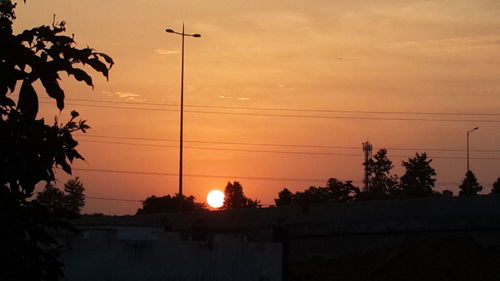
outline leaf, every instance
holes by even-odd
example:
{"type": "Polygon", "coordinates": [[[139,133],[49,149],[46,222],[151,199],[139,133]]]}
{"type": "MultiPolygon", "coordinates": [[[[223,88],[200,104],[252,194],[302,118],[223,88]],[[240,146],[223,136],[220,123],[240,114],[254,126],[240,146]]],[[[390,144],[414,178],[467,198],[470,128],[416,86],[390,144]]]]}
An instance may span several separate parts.
{"type": "Polygon", "coordinates": [[[109,71],[109,70],[105,64],[97,59],[91,59],[87,61],[88,64],[97,71],[102,73],[106,78],[107,79],[109,79],[108,75],[109,71]]]}
{"type": "Polygon", "coordinates": [[[78,142],[73,139],[72,135],[68,132],[67,132],[63,134],[63,139],[67,146],[72,149],[78,145],[78,142]]]}
{"type": "Polygon", "coordinates": [[[18,108],[27,119],[33,120],[35,119],[38,111],[38,98],[36,93],[30,82],[28,80],[24,80],[22,86],[20,90],[18,102],[18,108]]]}
{"type": "Polygon", "coordinates": [[[61,35],[57,36],[55,36],[55,40],[58,41],[56,42],[62,45],[69,45],[73,43],[74,43],[74,41],[72,37],[61,35]]]}
{"type": "Polygon", "coordinates": [[[56,99],[58,109],[61,110],[64,108],[64,92],[59,85],[57,81],[58,77],[56,73],[50,73],[50,75],[42,75],[41,74],[40,79],[48,95],[53,98],[56,99]]]}
{"type": "Polygon", "coordinates": [[[0,95],[0,106],[15,106],[15,104],[13,100],[5,96],[0,95]]]}
{"type": "Polygon", "coordinates": [[[73,163],[73,160],[76,159],[84,160],[85,161],[84,157],[79,154],[76,149],[72,149],[67,151],[66,152],[66,157],[71,161],[69,162],[73,163]]]}
{"type": "Polygon", "coordinates": [[[71,175],[72,173],[71,167],[66,161],[66,157],[65,153],[61,151],[57,153],[55,158],[56,162],[56,166],[57,165],[61,166],[63,170],[67,173],[71,175]]]}
{"type": "Polygon", "coordinates": [[[76,68],[71,68],[67,70],[68,74],[70,74],[74,76],[76,80],[81,81],[85,81],[85,83],[93,88],[94,86],[92,80],[92,78],[83,70],[76,68]]]}
{"type": "Polygon", "coordinates": [[[110,64],[109,70],[110,68],[111,70],[111,68],[114,64],[114,62],[112,58],[106,54],[102,53],[94,53],[94,54],[99,56],[103,58],[104,58],[105,61],[109,64],[110,64]]]}

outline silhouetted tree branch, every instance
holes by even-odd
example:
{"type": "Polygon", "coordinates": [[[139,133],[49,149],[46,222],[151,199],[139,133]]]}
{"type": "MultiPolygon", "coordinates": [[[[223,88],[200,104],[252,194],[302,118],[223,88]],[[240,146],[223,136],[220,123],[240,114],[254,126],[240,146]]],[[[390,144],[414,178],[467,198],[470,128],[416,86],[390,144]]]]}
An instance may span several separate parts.
{"type": "Polygon", "coordinates": [[[61,227],[68,229],[69,225],[54,219],[46,208],[34,200],[27,200],[32,196],[36,184],[42,181],[49,183],[55,180],[54,167],[60,167],[67,173],[71,174],[71,163],[76,159],[83,159],[76,149],[78,142],[72,138],[72,133],[80,131],[85,132],[89,127],[84,120],[76,120],[79,114],[73,110],[69,122],[61,123],[57,119],[50,126],[42,119],[36,119],[38,111],[38,94],[32,84],[40,81],[47,95],[56,100],[57,106],[61,111],[64,107],[64,90],[59,86],[60,75],[63,71],[77,80],[93,86],[92,78],[79,67],[87,65],[107,77],[113,61],[108,55],[95,52],[92,48],[77,49],[73,37],[64,36],[65,22],[55,22],[50,26],[39,26],[14,35],[12,26],[15,16],[14,10],[16,5],[9,0],[0,0],[0,224],[3,228],[0,232],[0,258],[2,265],[0,272],[0,280],[57,280],[63,275],[62,266],[57,257],[65,248],[52,235],[54,229],[61,227]],[[19,95],[17,105],[8,95],[17,91],[19,95]]]}

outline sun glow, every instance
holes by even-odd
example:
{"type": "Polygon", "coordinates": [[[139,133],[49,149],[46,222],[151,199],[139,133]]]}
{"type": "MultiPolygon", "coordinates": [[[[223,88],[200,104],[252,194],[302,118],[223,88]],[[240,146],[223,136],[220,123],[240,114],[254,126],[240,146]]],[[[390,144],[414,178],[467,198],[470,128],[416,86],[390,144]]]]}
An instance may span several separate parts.
{"type": "Polygon", "coordinates": [[[207,202],[210,207],[215,208],[219,208],[223,206],[224,200],[224,194],[222,191],[218,190],[213,190],[209,192],[207,196],[207,202]]]}

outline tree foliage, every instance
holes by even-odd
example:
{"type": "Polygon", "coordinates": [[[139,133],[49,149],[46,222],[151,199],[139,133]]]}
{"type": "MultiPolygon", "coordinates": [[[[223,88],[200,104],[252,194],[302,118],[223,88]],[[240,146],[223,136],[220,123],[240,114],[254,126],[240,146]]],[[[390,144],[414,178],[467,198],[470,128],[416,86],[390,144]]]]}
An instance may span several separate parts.
{"type": "Polygon", "coordinates": [[[295,204],[294,196],[296,196],[286,188],[283,189],[283,190],[278,193],[278,198],[276,199],[274,199],[276,206],[283,206],[295,204]]]}
{"type": "Polygon", "coordinates": [[[373,157],[364,163],[365,169],[369,173],[367,187],[368,185],[368,190],[362,193],[358,197],[359,200],[381,200],[389,198],[392,195],[398,192],[398,178],[390,173],[393,167],[392,161],[387,158],[387,149],[380,149],[373,157]]]}
{"type": "Polygon", "coordinates": [[[35,119],[38,109],[38,96],[32,85],[35,81],[40,81],[48,96],[56,100],[57,106],[61,111],[64,107],[64,100],[65,94],[59,83],[60,73],[64,72],[75,79],[93,87],[92,78],[79,66],[87,65],[108,78],[110,69],[114,62],[108,55],[94,51],[89,47],[81,49],[77,48],[73,37],[63,35],[66,29],[64,21],[52,23],[52,26],[41,26],[26,30],[19,34],[13,34],[12,24],[15,19],[14,9],[15,5],[7,0],[2,0],[0,4],[0,72],[2,76],[0,83],[0,96],[2,104],[12,106],[16,104],[6,96],[9,91],[14,92],[18,81],[22,81],[17,108],[29,119],[35,119]]]}
{"type": "MultiPolygon", "coordinates": [[[[142,208],[137,210],[137,214],[149,214],[160,213],[177,212],[179,209],[179,203],[180,198],[179,194],[175,194],[175,196],[168,195],[159,197],[153,195],[145,199],[142,203],[142,208]]],[[[187,197],[183,195],[182,200],[182,205],[183,211],[187,211],[206,210],[205,204],[196,202],[194,196],[189,196],[187,197]]]]}
{"type": "Polygon", "coordinates": [[[437,174],[431,166],[432,159],[428,159],[426,153],[417,153],[414,157],[409,159],[407,162],[403,161],[402,165],[405,169],[405,174],[400,179],[400,185],[399,187],[402,193],[402,197],[409,198],[429,197],[434,195],[433,187],[434,188],[436,179],[432,178],[437,174]]]}
{"type": "Polygon", "coordinates": [[[441,194],[443,197],[452,198],[454,196],[452,191],[448,190],[443,190],[441,193],[441,194]]]}
{"type": "Polygon", "coordinates": [[[45,187],[43,191],[39,192],[36,199],[40,204],[48,208],[49,211],[54,214],[66,214],[71,215],[80,214],[81,210],[85,204],[85,197],[84,193],[85,189],[82,182],[77,177],[68,181],[64,186],[64,192],[55,187],[52,183],[48,183],[45,187]]]}
{"type": "Polygon", "coordinates": [[[477,181],[477,179],[475,175],[472,171],[468,170],[466,174],[464,179],[459,187],[459,196],[466,196],[477,195],[483,188],[477,181]]]}
{"type": "Polygon", "coordinates": [[[286,188],[279,192],[278,197],[280,197],[274,200],[277,206],[293,205],[298,204],[310,204],[332,202],[346,202],[353,201],[359,193],[359,188],[354,186],[351,181],[342,182],[334,178],[329,178],[325,187],[321,187],[312,186],[302,192],[292,193],[286,188]]]}
{"type": "Polygon", "coordinates": [[[500,176],[493,185],[493,187],[491,191],[491,194],[500,194],[500,176]]]}
{"type": "Polygon", "coordinates": [[[260,200],[253,200],[245,196],[244,194],[242,185],[239,182],[235,181],[233,183],[229,182],[227,184],[224,191],[224,204],[222,208],[225,209],[250,208],[261,208],[260,200]]]}
{"type": "Polygon", "coordinates": [[[73,111],[69,122],[61,123],[57,119],[50,125],[42,119],[36,119],[38,108],[38,94],[33,86],[38,80],[49,97],[55,99],[57,106],[61,111],[64,107],[64,90],[59,86],[60,73],[64,73],[92,87],[92,80],[88,74],[78,66],[87,65],[107,77],[113,62],[111,58],[90,48],[76,49],[74,38],[63,35],[65,28],[65,22],[54,23],[50,26],[39,26],[14,35],[12,26],[15,19],[14,9],[16,5],[9,0],[0,0],[0,202],[0,224],[3,228],[0,232],[0,258],[2,265],[0,272],[0,280],[56,280],[62,276],[62,265],[57,258],[64,246],[52,237],[52,229],[66,224],[53,219],[48,210],[35,200],[27,200],[32,196],[36,184],[43,180],[49,183],[55,180],[54,167],[60,167],[71,175],[71,164],[74,159],[83,159],[76,149],[78,142],[72,138],[72,133],[79,131],[85,132],[89,127],[84,121],[77,121],[78,113],[73,111]],[[20,95],[16,104],[8,95],[16,92],[20,95]]]}

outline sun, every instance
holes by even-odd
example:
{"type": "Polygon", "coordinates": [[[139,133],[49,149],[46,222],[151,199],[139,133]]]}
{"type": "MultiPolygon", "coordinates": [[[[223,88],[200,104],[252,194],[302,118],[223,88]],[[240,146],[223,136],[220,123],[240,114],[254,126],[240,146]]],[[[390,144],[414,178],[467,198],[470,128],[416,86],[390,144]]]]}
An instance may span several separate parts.
{"type": "Polygon", "coordinates": [[[219,208],[223,206],[224,202],[224,194],[222,191],[218,190],[213,190],[209,192],[207,196],[207,202],[210,207],[215,208],[219,208]]]}

